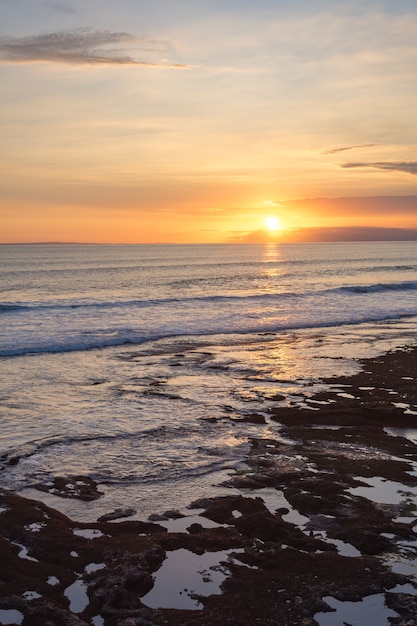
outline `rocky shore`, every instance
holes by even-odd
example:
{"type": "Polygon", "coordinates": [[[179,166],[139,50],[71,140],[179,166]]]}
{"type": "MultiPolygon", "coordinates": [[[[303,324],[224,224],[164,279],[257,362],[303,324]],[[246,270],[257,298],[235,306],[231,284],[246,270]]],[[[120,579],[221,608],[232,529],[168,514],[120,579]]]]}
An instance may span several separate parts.
{"type": "MultiPolygon", "coordinates": [[[[334,626],[345,621],[337,611],[372,597],[383,617],[361,622],[410,626],[417,623],[417,571],[417,444],[417,349],[407,349],[365,361],[360,373],[349,378],[326,380],[331,389],[306,399],[304,408],[281,408],[272,401],[268,406],[269,418],[280,425],[280,439],[265,438],[262,434],[263,420],[255,415],[252,423],[259,423],[259,436],[252,439],[246,470],[229,476],[233,495],[194,501],[187,511],[170,510],[145,522],[129,520],[130,511],[113,511],[94,524],[76,522],[41,503],[2,489],[0,498],[0,624],[21,624],[25,626],[66,626],[239,625],[272,624],[276,626],[325,624],[325,616],[333,610],[334,626]],[[195,578],[201,581],[200,588],[184,587],[178,593],[191,603],[187,608],[170,608],[164,604],[164,589],[150,597],[159,585],[158,574],[169,556],[178,558],[174,576],[180,578],[187,563],[209,554],[217,555],[217,565],[196,567],[195,578]],[[209,591],[216,575],[222,578],[217,591],[200,592],[205,584],[209,591]]],[[[100,490],[88,476],[56,477],[51,488],[62,497],[90,499],[100,497],[100,490]]]]}

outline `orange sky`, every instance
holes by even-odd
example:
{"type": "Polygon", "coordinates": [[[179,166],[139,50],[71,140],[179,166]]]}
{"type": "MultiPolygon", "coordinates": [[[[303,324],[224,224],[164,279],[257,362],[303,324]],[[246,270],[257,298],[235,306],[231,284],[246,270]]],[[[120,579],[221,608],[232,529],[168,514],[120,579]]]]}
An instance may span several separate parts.
{"type": "MultiPolygon", "coordinates": [[[[351,236],[361,238],[373,228],[417,230],[417,177],[415,112],[417,108],[417,9],[414,1],[383,0],[366,3],[320,0],[235,2],[156,0],[152,3],[75,0],[71,2],[0,2],[0,55],[2,155],[0,213],[0,242],[55,241],[104,242],[204,242],[255,241],[272,238],[284,241],[351,236]],[[281,218],[282,231],[265,231],[264,221],[269,214],[281,218]]],[[[377,231],[373,235],[396,239],[394,231],[377,231]]]]}

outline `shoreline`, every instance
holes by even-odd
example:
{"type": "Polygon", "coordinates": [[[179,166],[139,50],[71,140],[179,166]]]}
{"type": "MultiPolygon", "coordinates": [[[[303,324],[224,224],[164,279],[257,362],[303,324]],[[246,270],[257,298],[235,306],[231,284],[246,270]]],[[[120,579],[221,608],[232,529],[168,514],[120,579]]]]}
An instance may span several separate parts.
{"type": "MultiPolygon", "coordinates": [[[[417,348],[407,348],[362,361],[363,370],[352,376],[322,380],[331,387],[308,398],[308,408],[269,408],[270,419],[279,423],[283,440],[263,438],[259,420],[259,436],[251,438],[246,471],[235,472],[226,483],[241,493],[236,495],[213,497],[190,503],[189,514],[171,510],[151,521],[101,521],[93,523],[75,522],[38,501],[25,499],[7,490],[0,490],[1,566],[0,609],[16,611],[15,617],[22,626],[43,624],[111,626],[160,625],[209,625],[293,624],[312,625],[320,623],[313,616],[332,607],[322,599],[330,596],[345,604],[372,595],[382,596],[391,613],[391,623],[404,626],[417,620],[417,578],[409,579],[410,573],[417,575],[417,449],[416,445],[417,411],[417,348]],[[152,590],[154,577],[167,555],[178,549],[197,555],[224,551],[219,561],[226,561],[229,573],[222,583],[223,593],[200,598],[198,610],[151,608],[140,600],[152,590]],[[67,590],[76,583],[87,600],[76,605],[67,590]],[[399,585],[408,585],[406,591],[392,592],[399,585]],[[387,496],[378,495],[385,488],[387,496]]],[[[382,624],[381,614],[370,622],[382,624]]],[[[183,590],[183,595],[192,598],[193,592],[183,590]]],[[[77,477],[81,489],[84,477],[77,477]]]]}

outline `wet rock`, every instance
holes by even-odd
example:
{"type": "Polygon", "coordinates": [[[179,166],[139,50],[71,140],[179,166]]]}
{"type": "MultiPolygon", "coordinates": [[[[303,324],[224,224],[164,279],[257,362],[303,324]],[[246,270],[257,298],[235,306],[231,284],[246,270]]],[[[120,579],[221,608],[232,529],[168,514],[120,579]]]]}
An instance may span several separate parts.
{"type": "Polygon", "coordinates": [[[172,519],[179,519],[184,517],[186,516],[179,511],[175,509],[173,509],[165,512],[161,514],[152,514],[148,516],[148,520],[151,521],[166,521],[172,519]]]}
{"type": "Polygon", "coordinates": [[[218,523],[226,524],[229,523],[233,523],[236,518],[234,517],[233,512],[236,511],[240,512],[242,515],[255,513],[265,511],[267,510],[261,498],[246,498],[242,496],[227,496],[206,500],[205,512],[202,515],[218,523]]]}
{"type": "Polygon", "coordinates": [[[338,533],[338,537],[344,541],[351,544],[357,548],[361,553],[369,555],[376,555],[385,553],[393,550],[393,544],[388,538],[381,536],[378,529],[373,529],[355,528],[352,530],[348,530],[342,533],[338,533]]]}
{"type": "Polygon", "coordinates": [[[252,490],[261,489],[266,485],[261,481],[255,479],[257,478],[250,476],[236,476],[223,483],[224,486],[234,487],[238,489],[250,489],[252,490]]]}
{"type": "Polygon", "coordinates": [[[132,516],[136,513],[136,510],[132,508],[128,508],[124,509],[119,508],[114,511],[110,513],[102,515],[98,518],[98,522],[105,522],[132,516]]]}
{"type": "Polygon", "coordinates": [[[278,542],[283,538],[284,532],[284,522],[278,518],[272,515],[267,511],[261,511],[250,515],[245,515],[235,520],[235,526],[242,534],[261,539],[263,541],[269,541],[278,542]]]}
{"type": "MultiPolygon", "coordinates": [[[[404,400],[416,407],[417,393],[413,372],[417,370],[417,350],[399,355],[392,354],[370,361],[358,377],[331,382],[349,386],[353,399],[339,397],[337,391],[321,396],[333,401],[330,405],[321,405],[317,411],[273,408],[272,412],[285,425],[278,428],[286,441],[253,437],[247,459],[248,475],[234,476],[244,488],[268,488],[273,498],[271,486],[283,492],[291,506],[311,519],[305,524],[306,533],[283,519],[289,509],[281,506],[275,514],[269,512],[261,498],[238,495],[199,499],[189,507],[203,509],[202,515],[225,526],[207,529],[201,524],[190,524],[187,533],[172,533],[156,523],[130,520],[112,524],[108,518],[93,524],[79,524],[42,504],[0,489],[0,607],[20,610],[29,626],[90,626],[93,617],[101,614],[107,626],[254,626],[258,624],[314,626],[314,614],[326,608],[322,598],[328,595],[344,600],[359,600],[366,595],[386,592],[386,603],[401,616],[390,621],[398,626],[415,626],[417,613],[416,596],[385,591],[410,581],[385,567],[378,556],[385,551],[402,554],[400,541],[415,540],[414,522],[399,523],[397,516],[414,517],[414,508],[406,488],[417,484],[410,470],[417,459],[416,446],[402,436],[392,436],[385,427],[416,423],[416,417],[391,408],[387,389],[396,386],[395,402],[404,400]],[[141,599],[152,586],[154,574],[163,563],[167,550],[188,549],[195,554],[237,549],[227,567],[232,575],[223,582],[221,594],[201,598],[202,610],[145,609],[141,599]],[[349,488],[359,486],[358,477],[381,477],[404,484],[404,501],[396,505],[381,504],[349,492],[349,488]],[[76,579],[86,584],[90,602],[83,612],[74,616],[64,592],[76,579]],[[358,548],[363,556],[347,557],[339,555],[331,540],[340,539],[358,548]],[[100,531],[92,539],[74,534],[74,529],[100,531]],[[87,569],[90,564],[105,564],[99,570],[87,569]],[[24,595],[29,589],[35,593],[32,600],[24,595]],[[374,385],[372,393],[360,388],[374,385]]],[[[62,497],[74,497],[86,490],[87,501],[98,487],[85,476],[59,478],[44,487],[59,490],[62,497]]],[[[176,518],[178,511],[165,511],[164,519],[176,518]]]]}
{"type": "Polygon", "coordinates": [[[34,485],[34,488],[64,498],[71,498],[89,501],[95,500],[101,497],[104,494],[98,490],[97,484],[94,480],[87,476],[69,476],[67,477],[56,477],[51,481],[47,483],[39,483],[34,485]]]}
{"type": "Polygon", "coordinates": [[[402,593],[386,593],[386,605],[398,613],[400,617],[390,619],[391,624],[401,626],[415,626],[417,619],[417,597],[414,595],[409,595],[402,593]]]}
{"type": "Polygon", "coordinates": [[[187,529],[187,531],[191,534],[199,534],[202,532],[204,532],[204,529],[202,525],[197,523],[192,523],[187,529]]]}
{"type": "Polygon", "coordinates": [[[165,521],[168,519],[162,514],[152,514],[148,516],[148,520],[152,522],[161,521],[165,521]]]}
{"type": "Polygon", "coordinates": [[[137,616],[133,617],[128,617],[118,622],[117,626],[159,626],[164,623],[161,618],[151,611],[147,609],[142,609],[137,616]]]}
{"type": "Polygon", "coordinates": [[[287,397],[283,395],[278,393],[277,394],[265,396],[265,400],[272,401],[276,402],[285,400],[286,398],[287,397]]]}
{"type": "Polygon", "coordinates": [[[170,519],[179,519],[184,517],[186,516],[176,509],[172,509],[167,511],[163,514],[165,518],[170,519]]]}
{"type": "Polygon", "coordinates": [[[237,421],[249,423],[254,424],[265,424],[266,420],[264,416],[260,414],[256,413],[250,413],[252,414],[247,414],[240,417],[237,421]]]}

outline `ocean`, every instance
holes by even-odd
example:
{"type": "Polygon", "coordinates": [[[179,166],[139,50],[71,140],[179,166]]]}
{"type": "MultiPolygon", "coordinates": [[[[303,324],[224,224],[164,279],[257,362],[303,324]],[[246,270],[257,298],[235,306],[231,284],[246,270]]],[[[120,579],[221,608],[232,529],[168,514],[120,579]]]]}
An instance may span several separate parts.
{"type": "Polygon", "coordinates": [[[353,373],[359,369],[358,359],[371,357],[397,347],[417,344],[417,242],[355,243],[234,245],[13,245],[0,247],[0,378],[1,384],[0,485],[42,501],[78,520],[90,521],[117,508],[134,507],[138,519],[173,508],[185,507],[197,498],[234,492],[223,485],[231,473],[243,467],[251,436],[280,438],[279,424],[269,421],[264,425],[233,421],[252,413],[267,415],[270,407],[304,405],[305,398],[326,387],[320,378],[353,373]],[[49,485],[55,476],[87,475],[98,483],[103,496],[92,502],[66,499],[34,489],[37,484],[49,485]]]}

